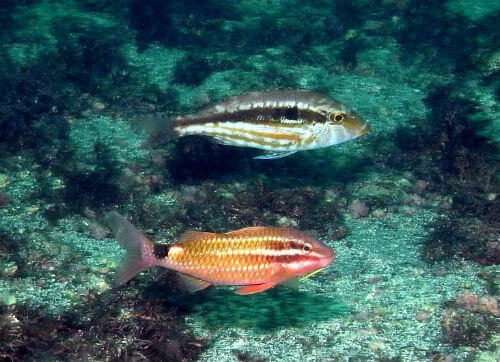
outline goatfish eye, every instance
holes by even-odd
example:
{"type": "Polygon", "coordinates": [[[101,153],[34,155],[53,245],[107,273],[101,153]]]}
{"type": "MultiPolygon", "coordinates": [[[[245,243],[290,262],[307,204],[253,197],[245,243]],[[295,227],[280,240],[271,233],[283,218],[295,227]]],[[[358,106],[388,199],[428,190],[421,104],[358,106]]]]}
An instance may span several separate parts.
{"type": "Polygon", "coordinates": [[[297,242],[294,241],[290,243],[290,248],[298,250],[301,250],[305,252],[309,252],[312,251],[313,247],[313,245],[309,242],[301,242],[303,241],[297,242]]]}
{"type": "Polygon", "coordinates": [[[306,252],[310,252],[312,249],[312,244],[308,243],[305,243],[302,248],[303,251],[306,252]]]}

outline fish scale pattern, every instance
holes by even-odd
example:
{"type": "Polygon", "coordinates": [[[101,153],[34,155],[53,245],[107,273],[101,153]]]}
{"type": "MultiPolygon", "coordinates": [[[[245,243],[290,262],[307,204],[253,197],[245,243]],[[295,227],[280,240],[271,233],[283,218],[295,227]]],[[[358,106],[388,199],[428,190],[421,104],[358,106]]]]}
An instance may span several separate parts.
{"type": "Polygon", "coordinates": [[[279,274],[281,264],[286,260],[292,261],[298,261],[306,256],[302,250],[302,245],[309,242],[307,236],[297,231],[281,228],[249,228],[233,233],[218,234],[200,233],[200,237],[176,245],[177,251],[168,255],[169,261],[176,264],[176,266],[189,272],[192,276],[218,284],[234,284],[261,283],[273,280],[277,282],[285,276],[279,274]]]}

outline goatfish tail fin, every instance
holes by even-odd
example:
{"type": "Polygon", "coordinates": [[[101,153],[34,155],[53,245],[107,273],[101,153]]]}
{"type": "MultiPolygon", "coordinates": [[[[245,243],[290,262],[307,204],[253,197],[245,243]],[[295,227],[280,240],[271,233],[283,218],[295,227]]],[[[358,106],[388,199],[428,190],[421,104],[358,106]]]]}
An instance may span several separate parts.
{"type": "Polygon", "coordinates": [[[132,278],[141,271],[159,263],[154,252],[155,248],[155,244],[148,239],[129,222],[117,212],[114,211],[109,213],[108,218],[113,234],[120,244],[126,251],[119,264],[115,273],[115,281],[116,285],[123,284],[132,278]]]}

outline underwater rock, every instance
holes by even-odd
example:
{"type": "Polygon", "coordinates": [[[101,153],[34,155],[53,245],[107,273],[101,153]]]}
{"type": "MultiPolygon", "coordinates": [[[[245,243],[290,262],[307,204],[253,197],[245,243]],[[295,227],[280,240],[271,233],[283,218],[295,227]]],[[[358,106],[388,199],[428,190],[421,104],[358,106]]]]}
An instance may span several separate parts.
{"type": "Polygon", "coordinates": [[[106,104],[101,101],[96,101],[92,103],[92,109],[96,112],[101,112],[106,109],[106,104]]]}
{"type": "Polygon", "coordinates": [[[424,190],[428,188],[429,184],[429,182],[424,180],[417,180],[414,185],[413,189],[415,193],[419,194],[423,192],[424,190]]]}
{"type": "Polygon", "coordinates": [[[0,277],[7,277],[15,275],[18,269],[18,267],[15,262],[12,261],[8,262],[1,262],[0,260],[0,277]]]}
{"type": "Polygon", "coordinates": [[[9,202],[9,198],[6,194],[0,193],[0,207],[7,205],[9,202]]]}
{"type": "Polygon", "coordinates": [[[369,213],[369,209],[367,205],[363,202],[357,199],[349,203],[348,210],[350,214],[353,218],[359,218],[366,217],[369,213]]]}
{"type": "Polygon", "coordinates": [[[489,339],[493,332],[493,327],[495,324],[493,317],[484,315],[479,313],[475,313],[464,310],[446,310],[443,314],[441,325],[444,336],[447,341],[456,346],[477,346],[489,339]]]}
{"type": "Polygon", "coordinates": [[[182,186],[180,197],[181,201],[191,203],[199,203],[205,200],[207,196],[205,191],[201,187],[195,186],[184,186],[183,188],[182,186]]]}
{"type": "Polygon", "coordinates": [[[471,293],[461,293],[457,298],[456,305],[464,309],[471,311],[476,309],[477,307],[478,302],[478,298],[475,294],[471,293]]]}
{"type": "Polygon", "coordinates": [[[420,312],[414,318],[418,321],[425,321],[429,319],[429,313],[424,311],[420,312]]]}
{"type": "Polygon", "coordinates": [[[382,218],[386,216],[387,214],[387,212],[385,210],[378,208],[374,210],[369,214],[373,217],[376,218],[382,218]]]}

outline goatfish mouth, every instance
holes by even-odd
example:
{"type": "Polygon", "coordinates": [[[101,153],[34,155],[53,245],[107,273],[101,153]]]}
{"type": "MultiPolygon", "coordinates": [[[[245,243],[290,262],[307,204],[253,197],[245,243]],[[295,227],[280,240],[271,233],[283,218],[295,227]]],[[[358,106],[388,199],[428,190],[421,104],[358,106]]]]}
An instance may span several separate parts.
{"type": "Polygon", "coordinates": [[[332,146],[355,138],[370,132],[370,127],[358,114],[339,102],[325,95],[313,91],[297,89],[299,90],[276,90],[252,92],[234,96],[196,113],[179,117],[170,122],[167,127],[172,128],[175,135],[179,137],[190,135],[207,136],[222,144],[232,146],[256,148],[265,152],[256,159],[266,159],[281,158],[299,151],[308,150],[332,146]]]}
{"type": "Polygon", "coordinates": [[[182,281],[190,291],[197,291],[212,285],[238,285],[237,294],[250,294],[260,292],[292,279],[304,280],[328,266],[335,258],[333,250],[321,242],[297,230],[275,227],[251,227],[224,233],[215,233],[195,231],[189,231],[183,234],[174,245],[162,245],[153,243],[140,233],[135,227],[116,212],[110,212],[109,219],[114,235],[127,252],[121,261],[116,273],[116,284],[122,284],[134,277],[141,270],[157,265],[177,271],[182,281]]]}

